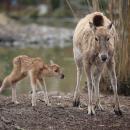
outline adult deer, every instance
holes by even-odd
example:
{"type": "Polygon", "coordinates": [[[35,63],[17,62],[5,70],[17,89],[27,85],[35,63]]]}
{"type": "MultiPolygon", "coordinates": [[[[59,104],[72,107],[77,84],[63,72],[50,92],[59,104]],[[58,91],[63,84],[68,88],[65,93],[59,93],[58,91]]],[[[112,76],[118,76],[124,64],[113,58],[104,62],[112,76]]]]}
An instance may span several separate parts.
{"type": "Polygon", "coordinates": [[[117,79],[115,69],[115,62],[114,57],[115,49],[115,45],[117,42],[117,34],[114,26],[110,20],[100,12],[95,12],[85,16],[84,18],[80,20],[75,30],[73,38],[73,46],[74,58],[77,68],[77,82],[75,90],[73,102],[73,106],[79,106],[80,100],[80,94],[79,90],[81,77],[83,69],[84,68],[86,74],[88,90],[88,100],[89,98],[88,107],[88,114],[95,114],[95,112],[94,108],[96,107],[100,109],[101,110],[103,109],[100,103],[99,90],[99,84],[101,76],[102,71],[105,65],[106,66],[107,66],[111,81],[111,83],[114,93],[114,110],[116,114],[120,115],[121,113],[117,91],[117,79]],[[95,100],[95,104],[94,106],[94,102],[95,100]]]}

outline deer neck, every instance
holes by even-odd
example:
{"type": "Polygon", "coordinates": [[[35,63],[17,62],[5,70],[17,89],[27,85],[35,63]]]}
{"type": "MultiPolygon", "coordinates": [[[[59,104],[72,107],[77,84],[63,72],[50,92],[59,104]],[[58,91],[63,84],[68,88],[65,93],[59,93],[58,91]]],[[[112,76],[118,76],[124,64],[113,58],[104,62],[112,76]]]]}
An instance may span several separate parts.
{"type": "Polygon", "coordinates": [[[43,69],[43,75],[46,77],[52,77],[53,75],[52,76],[51,66],[50,65],[46,65],[46,67],[47,68],[43,69]]]}

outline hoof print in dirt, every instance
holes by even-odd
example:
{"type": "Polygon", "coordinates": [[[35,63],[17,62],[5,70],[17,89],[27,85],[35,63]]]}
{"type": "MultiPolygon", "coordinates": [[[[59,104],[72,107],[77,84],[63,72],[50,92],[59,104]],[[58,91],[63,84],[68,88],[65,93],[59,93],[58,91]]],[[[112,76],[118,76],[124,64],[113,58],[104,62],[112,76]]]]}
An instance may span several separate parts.
{"type": "Polygon", "coordinates": [[[78,97],[78,100],[74,100],[73,103],[73,107],[78,107],[80,104],[80,99],[78,97]]]}

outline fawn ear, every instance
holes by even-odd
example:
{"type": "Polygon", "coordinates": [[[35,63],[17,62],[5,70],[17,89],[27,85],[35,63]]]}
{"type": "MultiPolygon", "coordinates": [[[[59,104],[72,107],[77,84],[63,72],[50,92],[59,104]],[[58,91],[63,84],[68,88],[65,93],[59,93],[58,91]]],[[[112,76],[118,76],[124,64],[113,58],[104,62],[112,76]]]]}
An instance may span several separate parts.
{"type": "Polygon", "coordinates": [[[107,29],[111,29],[113,24],[113,22],[111,22],[107,27],[107,29]]]}
{"type": "Polygon", "coordinates": [[[89,22],[90,27],[94,32],[96,30],[96,26],[91,22],[89,22]]]}
{"type": "Polygon", "coordinates": [[[51,65],[55,63],[54,62],[53,60],[50,60],[50,63],[51,65]]]}

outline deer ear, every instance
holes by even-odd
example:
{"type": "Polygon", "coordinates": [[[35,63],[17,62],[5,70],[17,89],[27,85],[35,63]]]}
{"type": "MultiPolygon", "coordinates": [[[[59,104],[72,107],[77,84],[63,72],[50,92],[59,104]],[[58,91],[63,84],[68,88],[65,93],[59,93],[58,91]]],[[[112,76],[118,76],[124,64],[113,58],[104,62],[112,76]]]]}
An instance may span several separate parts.
{"type": "Polygon", "coordinates": [[[91,22],[89,22],[90,27],[94,32],[96,30],[96,26],[91,22]]]}
{"type": "Polygon", "coordinates": [[[107,27],[107,29],[111,29],[113,24],[112,21],[107,27]]]}
{"type": "Polygon", "coordinates": [[[50,60],[50,63],[51,65],[55,63],[54,62],[53,60],[50,60]]]}

